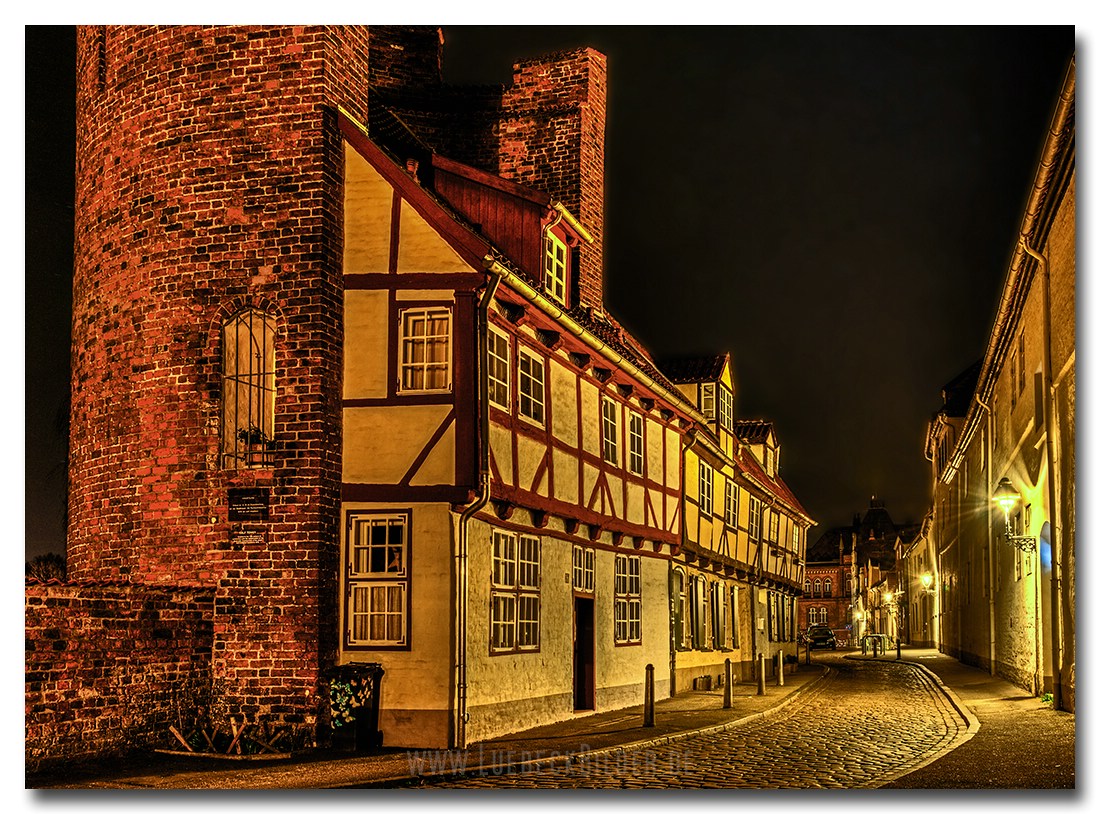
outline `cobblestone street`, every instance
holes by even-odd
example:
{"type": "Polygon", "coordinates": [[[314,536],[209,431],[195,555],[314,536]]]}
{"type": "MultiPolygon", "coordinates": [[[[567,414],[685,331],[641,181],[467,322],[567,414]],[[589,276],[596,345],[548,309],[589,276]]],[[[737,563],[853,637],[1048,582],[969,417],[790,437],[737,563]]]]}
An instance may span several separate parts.
{"type": "Polygon", "coordinates": [[[700,734],[665,745],[594,755],[556,768],[526,772],[504,769],[484,769],[457,779],[424,781],[425,786],[448,788],[518,787],[556,788],[876,788],[944,754],[966,734],[966,722],[920,669],[890,661],[855,661],[829,655],[818,657],[832,669],[828,678],[780,714],[717,733],[700,734]]]}

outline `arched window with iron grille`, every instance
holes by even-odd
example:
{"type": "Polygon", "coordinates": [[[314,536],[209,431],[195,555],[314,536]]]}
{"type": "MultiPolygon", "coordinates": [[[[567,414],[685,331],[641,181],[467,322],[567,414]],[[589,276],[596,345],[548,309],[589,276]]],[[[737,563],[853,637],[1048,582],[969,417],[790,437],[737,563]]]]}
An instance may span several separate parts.
{"type": "Polygon", "coordinates": [[[245,309],[232,316],[224,323],[222,332],[223,350],[221,447],[222,467],[228,469],[251,468],[273,465],[274,460],[275,354],[276,329],[274,317],[254,309],[245,309]]]}

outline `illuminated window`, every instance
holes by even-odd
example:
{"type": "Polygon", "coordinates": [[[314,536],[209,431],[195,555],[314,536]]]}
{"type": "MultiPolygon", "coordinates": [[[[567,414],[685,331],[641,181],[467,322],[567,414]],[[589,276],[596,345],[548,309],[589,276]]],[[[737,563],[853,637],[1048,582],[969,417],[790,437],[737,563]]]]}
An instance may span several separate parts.
{"type": "Polygon", "coordinates": [[[615,562],[614,597],[614,612],[615,642],[619,644],[636,643],[641,641],[641,601],[640,556],[616,555],[615,562]]]}
{"type": "Polygon", "coordinates": [[[618,432],[617,421],[619,409],[617,403],[605,396],[602,400],[602,445],[603,459],[616,466],[618,462],[617,453],[618,432]]]}
{"type": "Polygon", "coordinates": [[[713,467],[705,461],[699,460],[699,506],[700,512],[707,515],[711,515],[713,510],[713,467]]]}
{"type": "Polygon", "coordinates": [[[276,332],[274,318],[259,311],[250,309],[238,313],[226,321],[222,329],[223,355],[221,465],[228,469],[267,466],[273,464],[275,387],[275,342],[276,332]]]}
{"type": "Polygon", "coordinates": [[[347,583],[345,613],[345,635],[348,646],[403,646],[407,641],[408,554],[409,513],[405,512],[379,514],[353,512],[348,515],[346,546],[347,583]]]}
{"type": "Polygon", "coordinates": [[[417,308],[401,310],[399,319],[401,334],[400,338],[399,387],[400,392],[444,392],[450,390],[450,351],[451,313],[449,308],[417,308]]]}
{"type": "Polygon", "coordinates": [[[643,475],[643,417],[636,413],[630,412],[628,422],[628,439],[629,443],[628,454],[628,468],[631,473],[638,475],[643,475]]]}
{"type": "Polygon", "coordinates": [[[493,566],[490,599],[490,650],[495,653],[538,649],[540,640],[541,545],[539,538],[493,530],[493,566]]]}
{"type": "Polygon", "coordinates": [[[508,338],[494,329],[490,329],[488,333],[488,358],[487,363],[488,395],[490,401],[506,409],[510,408],[509,396],[510,384],[509,345],[508,338]]]}
{"type": "Polygon", "coordinates": [[[540,424],[544,424],[545,373],[543,361],[521,348],[518,355],[518,373],[519,411],[520,415],[531,419],[540,424]]]}
{"type": "Polygon", "coordinates": [[[544,249],[544,285],[546,293],[561,304],[566,305],[567,253],[567,247],[558,237],[548,230],[545,234],[544,249]]]}

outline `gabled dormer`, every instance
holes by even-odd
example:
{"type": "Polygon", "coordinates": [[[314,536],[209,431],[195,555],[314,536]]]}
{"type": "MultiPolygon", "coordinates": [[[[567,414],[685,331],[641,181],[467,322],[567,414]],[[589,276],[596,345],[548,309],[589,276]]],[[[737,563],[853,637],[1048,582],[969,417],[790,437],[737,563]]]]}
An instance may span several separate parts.
{"type": "Polygon", "coordinates": [[[747,446],[754,457],[770,478],[776,478],[779,471],[779,464],[780,446],[772,423],[764,420],[755,419],[736,421],[736,433],[741,442],[747,446]]]}
{"type": "Polygon", "coordinates": [[[735,394],[730,353],[711,356],[683,357],[662,361],[660,367],[665,374],[697,408],[705,416],[708,428],[726,453],[732,455],[736,446],[734,401],[735,394]]]}
{"type": "Polygon", "coordinates": [[[591,243],[593,238],[562,204],[552,201],[544,215],[542,234],[543,258],[541,281],[542,290],[549,298],[568,309],[578,302],[579,248],[582,242],[591,243]]]}

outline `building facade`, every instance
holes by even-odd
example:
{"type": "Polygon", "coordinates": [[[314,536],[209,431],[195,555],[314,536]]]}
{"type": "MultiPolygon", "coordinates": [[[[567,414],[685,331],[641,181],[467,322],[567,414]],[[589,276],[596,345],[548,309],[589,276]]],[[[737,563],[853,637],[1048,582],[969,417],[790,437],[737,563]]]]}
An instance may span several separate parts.
{"type": "Polygon", "coordinates": [[[660,698],[732,656],[742,673],[792,640],[808,517],[780,478],[774,431],[734,424],[729,360],[704,383],[673,382],[603,306],[603,183],[606,59],[589,48],[519,62],[509,87],[454,88],[441,82],[442,34],[433,27],[310,26],[273,28],[84,26],[78,36],[77,200],[69,569],[73,579],[201,594],[208,619],[206,704],[268,732],[292,730],[295,744],[325,739],[332,671],[359,665],[383,668],[378,722],[388,746],[459,746],[591,710],[640,703],[649,664],[660,698]],[[672,612],[671,572],[691,591],[691,647],[681,648],[685,616],[672,612]],[[719,418],[695,385],[729,387],[730,401],[719,418]]]}
{"type": "Polygon", "coordinates": [[[1056,709],[1075,709],[1075,67],[1071,61],[1027,202],[986,348],[963,406],[946,405],[928,427],[926,453],[932,468],[933,500],[930,542],[937,560],[941,649],[963,661],[980,666],[1038,695],[1050,692],[1056,709]]]}

